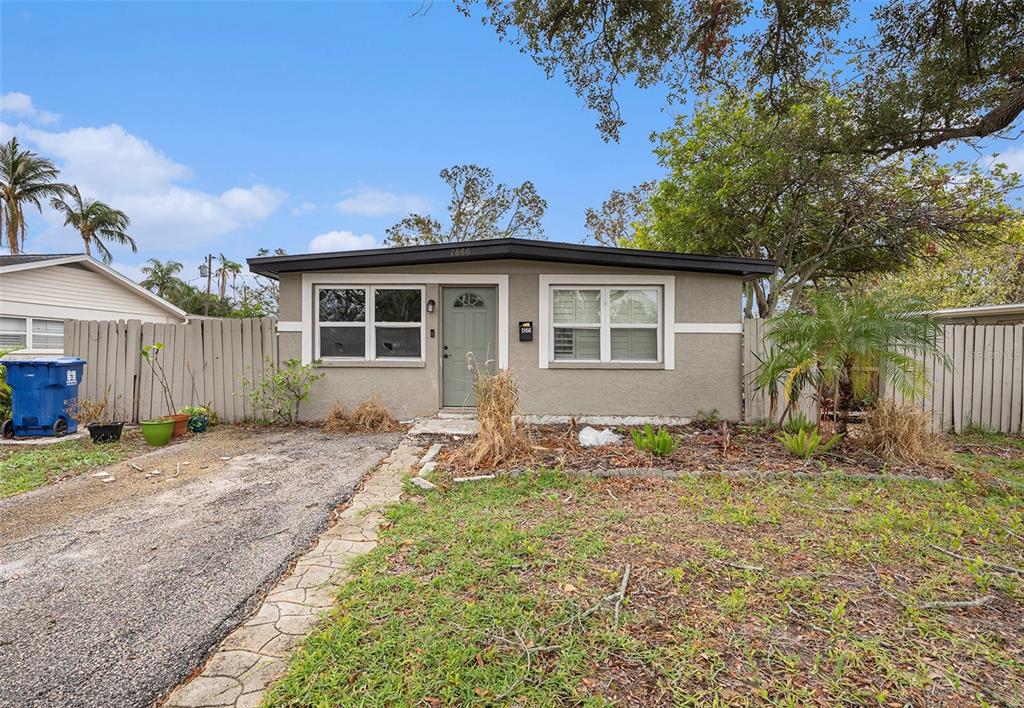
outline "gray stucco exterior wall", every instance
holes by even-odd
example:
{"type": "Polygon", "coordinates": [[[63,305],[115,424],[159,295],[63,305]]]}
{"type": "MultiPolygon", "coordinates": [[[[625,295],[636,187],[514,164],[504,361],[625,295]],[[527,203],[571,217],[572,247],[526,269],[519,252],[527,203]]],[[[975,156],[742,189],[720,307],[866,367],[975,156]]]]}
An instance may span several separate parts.
{"type": "MultiPolygon", "coordinates": [[[[734,332],[674,332],[674,323],[741,324],[741,276],[586,266],[511,260],[494,261],[345,271],[346,275],[363,274],[380,282],[383,274],[421,274],[426,298],[441,302],[441,285],[431,281],[431,275],[508,274],[508,364],[519,382],[522,413],[538,415],[614,415],[691,417],[702,410],[717,409],[723,417],[736,419],[741,416],[741,335],[734,332]],[[638,364],[578,365],[583,368],[540,368],[537,341],[519,342],[518,321],[540,322],[540,274],[607,275],[607,285],[614,285],[616,275],[675,277],[674,321],[662,324],[675,340],[674,370],[638,364]]],[[[322,419],[336,400],[349,409],[378,392],[397,418],[405,419],[434,413],[440,406],[440,312],[427,314],[426,331],[435,330],[438,336],[426,338],[426,361],[325,365],[319,369],[326,376],[315,384],[310,400],[301,405],[303,419],[322,419]]],[[[302,321],[303,274],[283,274],[280,279],[280,322],[302,321]]],[[[303,332],[281,331],[279,342],[281,358],[301,357],[303,332]]],[[[317,274],[306,273],[307,280],[317,281],[317,274]]]]}

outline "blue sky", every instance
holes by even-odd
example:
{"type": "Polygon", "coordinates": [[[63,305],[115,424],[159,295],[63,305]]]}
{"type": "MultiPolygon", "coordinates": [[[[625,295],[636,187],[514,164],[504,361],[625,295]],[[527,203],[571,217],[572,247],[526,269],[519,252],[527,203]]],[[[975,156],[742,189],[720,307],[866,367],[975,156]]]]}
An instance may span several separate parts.
{"type": "MultiPolygon", "coordinates": [[[[134,278],[146,257],[182,260],[192,274],[206,252],[223,252],[240,262],[262,246],[302,253],[315,247],[366,247],[383,239],[385,229],[411,210],[443,212],[448,193],[436,174],[445,166],[469,161],[492,168],[498,180],[514,184],[530,178],[549,205],[544,224],[549,240],[577,242],[584,238],[584,209],[599,205],[613,188],[626,188],[659,174],[648,135],[673,123],[673,109],[663,107],[663,93],[625,88],[619,98],[628,124],[619,143],[604,143],[594,127],[596,118],[560,79],[547,80],[538,66],[474,19],[465,19],[444,2],[435,2],[426,15],[411,17],[420,3],[98,3],[3,3],[0,7],[0,93],[4,94],[3,132],[18,134],[29,147],[54,158],[69,180],[131,215],[140,253],[115,250],[115,265],[134,278]]],[[[81,251],[81,239],[49,214],[31,217],[27,247],[32,252],[81,251]]]]}

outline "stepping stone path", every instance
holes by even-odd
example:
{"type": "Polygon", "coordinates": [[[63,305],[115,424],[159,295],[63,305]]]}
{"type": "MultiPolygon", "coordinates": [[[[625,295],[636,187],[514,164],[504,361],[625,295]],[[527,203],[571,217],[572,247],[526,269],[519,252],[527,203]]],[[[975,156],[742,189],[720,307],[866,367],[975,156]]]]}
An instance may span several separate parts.
{"type": "Polygon", "coordinates": [[[419,462],[423,449],[405,441],[394,450],[368,478],[332,527],[325,531],[315,548],[300,557],[291,573],[281,579],[269,593],[259,611],[225,638],[200,673],[174,689],[163,706],[198,708],[260,706],[266,689],[286,671],[290,655],[321,620],[334,603],[336,592],[351,576],[345,568],[350,560],[371,550],[377,545],[377,533],[383,509],[400,499],[404,474],[419,462]]]}

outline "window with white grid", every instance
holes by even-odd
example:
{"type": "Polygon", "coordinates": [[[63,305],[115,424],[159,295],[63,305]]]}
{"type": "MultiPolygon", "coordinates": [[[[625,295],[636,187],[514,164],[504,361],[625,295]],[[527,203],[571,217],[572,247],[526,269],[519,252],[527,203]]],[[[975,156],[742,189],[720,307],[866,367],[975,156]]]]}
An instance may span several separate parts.
{"type": "Polygon", "coordinates": [[[598,287],[552,286],[550,295],[551,361],[606,362],[661,362],[661,287],[631,287],[610,285],[598,287]]]}

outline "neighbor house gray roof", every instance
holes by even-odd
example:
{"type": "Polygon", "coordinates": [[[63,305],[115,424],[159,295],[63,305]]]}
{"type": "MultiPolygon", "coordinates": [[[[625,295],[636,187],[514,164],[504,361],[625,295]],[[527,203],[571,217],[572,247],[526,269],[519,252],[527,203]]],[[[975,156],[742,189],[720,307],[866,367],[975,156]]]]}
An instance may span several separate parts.
{"type": "Polygon", "coordinates": [[[41,261],[64,258],[82,254],[29,254],[7,255],[0,255],[0,267],[30,263],[41,261]]]}
{"type": "Polygon", "coordinates": [[[274,277],[284,273],[354,269],[387,266],[396,266],[512,259],[664,270],[689,271],[755,276],[775,272],[775,262],[758,259],[702,255],[552,242],[524,239],[494,239],[486,240],[352,251],[249,258],[247,262],[252,272],[274,277]]]}

